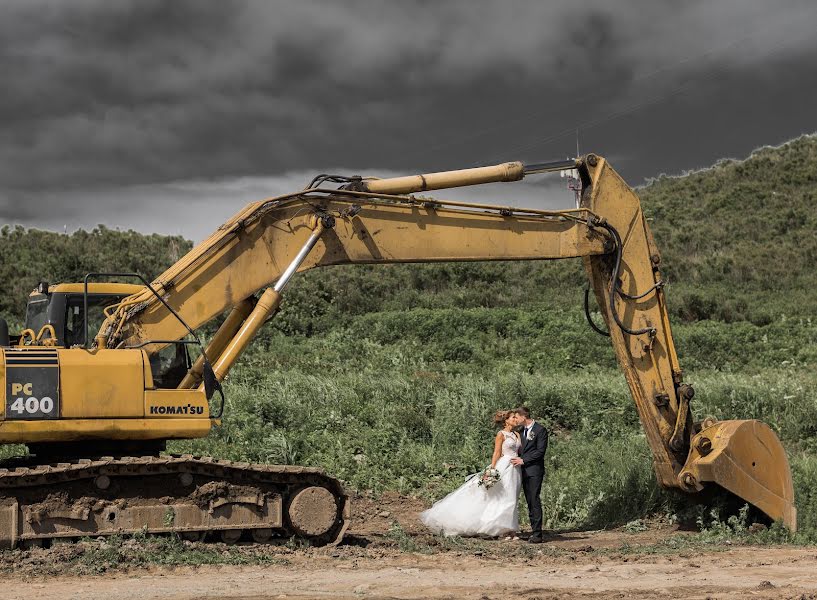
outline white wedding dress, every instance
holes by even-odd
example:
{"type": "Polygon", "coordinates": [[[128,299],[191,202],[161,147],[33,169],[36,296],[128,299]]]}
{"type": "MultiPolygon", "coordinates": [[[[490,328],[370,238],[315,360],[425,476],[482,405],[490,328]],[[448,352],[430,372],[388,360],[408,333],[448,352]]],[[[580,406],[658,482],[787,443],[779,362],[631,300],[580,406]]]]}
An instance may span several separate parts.
{"type": "Polygon", "coordinates": [[[521,468],[511,464],[511,458],[517,458],[521,443],[514,433],[502,431],[504,438],[501,457],[495,465],[500,474],[500,480],[488,489],[479,485],[479,476],[472,477],[456,490],[446,496],[420,515],[421,521],[433,532],[451,536],[500,536],[518,531],[518,499],[521,486],[521,468]]]}

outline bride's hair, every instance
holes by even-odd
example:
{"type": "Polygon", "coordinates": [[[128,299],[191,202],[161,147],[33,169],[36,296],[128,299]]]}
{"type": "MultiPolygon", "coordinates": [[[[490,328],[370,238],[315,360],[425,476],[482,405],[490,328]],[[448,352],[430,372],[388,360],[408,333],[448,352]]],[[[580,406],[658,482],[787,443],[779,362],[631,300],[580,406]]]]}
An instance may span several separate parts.
{"type": "Polygon", "coordinates": [[[504,426],[505,422],[515,411],[509,410],[499,410],[494,414],[493,419],[495,425],[500,426],[504,426]]]}

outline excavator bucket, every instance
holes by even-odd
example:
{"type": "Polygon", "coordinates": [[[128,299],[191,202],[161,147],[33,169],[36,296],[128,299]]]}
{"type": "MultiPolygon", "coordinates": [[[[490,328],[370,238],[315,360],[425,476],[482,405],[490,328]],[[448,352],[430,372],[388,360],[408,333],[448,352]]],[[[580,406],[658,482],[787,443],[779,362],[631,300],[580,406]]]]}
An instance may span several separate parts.
{"type": "Polygon", "coordinates": [[[792,532],[796,531],[797,521],[791,472],[785,451],[776,434],[765,424],[756,420],[730,420],[713,423],[704,429],[692,439],[692,450],[681,474],[681,481],[687,486],[702,489],[701,483],[712,482],[731,492],[757,508],[774,520],[781,520],[792,532]]]}

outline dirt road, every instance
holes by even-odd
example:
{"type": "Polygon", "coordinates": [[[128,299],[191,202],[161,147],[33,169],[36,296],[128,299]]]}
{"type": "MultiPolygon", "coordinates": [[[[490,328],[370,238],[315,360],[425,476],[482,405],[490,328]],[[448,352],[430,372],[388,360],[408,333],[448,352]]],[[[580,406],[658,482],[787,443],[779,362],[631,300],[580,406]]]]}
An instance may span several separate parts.
{"type": "Polygon", "coordinates": [[[732,546],[725,544],[710,548],[667,525],[653,524],[644,531],[569,532],[549,536],[547,543],[538,547],[522,541],[445,541],[424,531],[415,518],[423,503],[396,497],[390,503],[357,501],[357,517],[346,543],[336,548],[301,548],[284,545],[240,548],[214,544],[186,545],[175,558],[176,564],[209,553],[203,563],[225,555],[255,564],[244,566],[195,566],[157,567],[156,562],[170,562],[164,554],[147,561],[131,557],[144,549],[134,540],[123,542],[113,551],[104,540],[62,545],[51,548],[0,553],[0,567],[4,572],[0,595],[1,600],[93,600],[306,599],[485,599],[608,598],[783,598],[817,600],[817,548],[732,546]]]}
{"type": "Polygon", "coordinates": [[[627,560],[594,556],[534,559],[524,563],[450,555],[405,555],[386,559],[340,560],[329,557],[296,560],[287,566],[207,567],[164,570],[100,577],[63,577],[22,582],[5,579],[1,594],[5,600],[63,600],[67,598],[151,600],[314,598],[466,598],[470,599],[603,597],[626,598],[817,598],[817,550],[741,548],[692,558],[644,556],[627,560]]]}

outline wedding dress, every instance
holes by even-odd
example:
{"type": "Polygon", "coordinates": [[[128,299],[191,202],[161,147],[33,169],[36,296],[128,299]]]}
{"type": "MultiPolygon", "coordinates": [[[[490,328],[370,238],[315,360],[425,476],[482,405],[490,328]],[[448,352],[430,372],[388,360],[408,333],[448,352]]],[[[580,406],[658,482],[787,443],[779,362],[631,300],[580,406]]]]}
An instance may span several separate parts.
{"type": "Polygon", "coordinates": [[[516,532],[518,528],[518,499],[521,486],[521,468],[511,464],[511,459],[517,457],[521,444],[515,433],[502,431],[504,438],[502,446],[502,455],[495,466],[501,477],[490,489],[479,485],[479,475],[471,477],[459,488],[446,496],[420,515],[421,521],[432,531],[449,536],[474,536],[479,535],[496,536],[516,532]]]}

